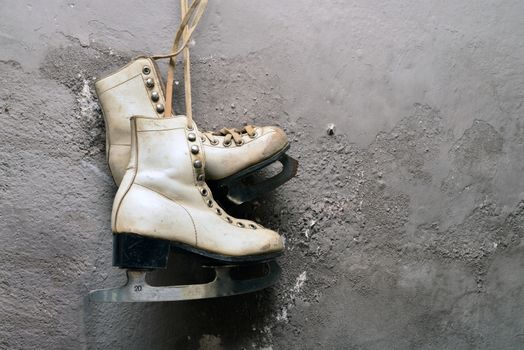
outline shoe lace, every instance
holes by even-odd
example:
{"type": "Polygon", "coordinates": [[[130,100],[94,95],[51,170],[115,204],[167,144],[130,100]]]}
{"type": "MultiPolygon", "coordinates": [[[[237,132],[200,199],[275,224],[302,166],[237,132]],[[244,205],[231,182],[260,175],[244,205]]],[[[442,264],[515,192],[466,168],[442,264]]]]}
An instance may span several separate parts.
{"type": "MultiPolygon", "coordinates": [[[[169,58],[168,71],[165,89],[165,94],[166,98],[164,116],[170,117],[172,114],[173,90],[174,75],[176,66],[175,57],[183,51],[184,59],[184,77],[185,99],[186,113],[188,125],[188,129],[193,129],[192,114],[191,83],[190,74],[190,58],[188,45],[190,38],[202,16],[209,0],[194,0],[189,8],[188,4],[188,0],[180,0],[181,6],[181,14],[182,20],[175,36],[172,48],[171,53],[164,55],[155,55],[150,57],[155,60],[169,58]]],[[[233,139],[238,145],[243,142],[242,136],[247,135],[254,138],[256,134],[256,127],[252,125],[246,125],[241,128],[223,128],[218,131],[211,131],[200,133],[212,143],[218,143],[216,136],[224,136],[224,144],[230,144],[233,139]]],[[[218,207],[221,213],[223,211],[218,207]]],[[[228,216],[230,222],[231,218],[228,216]]]]}
{"type": "MultiPolygon", "coordinates": [[[[165,89],[166,100],[164,116],[171,116],[172,112],[173,84],[176,65],[175,57],[182,52],[184,57],[184,79],[185,99],[186,115],[188,122],[188,128],[191,129],[193,124],[191,84],[190,69],[190,57],[188,45],[190,38],[202,16],[209,0],[194,0],[189,8],[188,4],[188,0],[180,0],[181,6],[181,14],[182,20],[176,34],[170,54],[150,56],[155,60],[169,58],[168,72],[165,89]]],[[[224,128],[218,131],[210,131],[202,133],[204,137],[215,144],[219,141],[214,136],[225,136],[224,144],[230,144],[232,139],[238,144],[243,143],[242,136],[246,134],[251,137],[255,137],[255,126],[251,125],[246,125],[240,129],[234,128],[224,128]]]]}
{"type": "Polygon", "coordinates": [[[168,71],[165,90],[166,94],[165,109],[164,116],[170,117],[172,113],[173,84],[176,65],[175,57],[183,51],[184,56],[184,78],[185,96],[186,114],[188,121],[188,129],[193,128],[192,117],[191,85],[190,72],[190,62],[189,49],[187,46],[194,31],[203,14],[209,0],[194,0],[189,8],[188,4],[188,0],[180,0],[181,4],[181,14],[182,20],[175,36],[172,48],[171,53],[163,55],[155,55],[150,57],[155,60],[169,58],[168,71]]]}
{"type": "Polygon", "coordinates": [[[240,129],[234,128],[223,128],[218,131],[213,131],[203,132],[202,135],[206,138],[213,144],[219,143],[215,136],[223,136],[224,138],[223,144],[230,144],[232,140],[237,144],[241,144],[243,141],[242,135],[247,135],[250,137],[254,137],[256,133],[255,126],[251,125],[246,125],[240,129]]]}

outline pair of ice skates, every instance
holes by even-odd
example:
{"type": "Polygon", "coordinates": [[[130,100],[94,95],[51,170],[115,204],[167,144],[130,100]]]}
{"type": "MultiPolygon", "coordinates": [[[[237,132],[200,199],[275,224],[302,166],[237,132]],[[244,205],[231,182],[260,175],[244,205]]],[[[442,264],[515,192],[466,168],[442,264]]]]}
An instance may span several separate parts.
{"type": "Polygon", "coordinates": [[[241,129],[223,129],[218,132],[200,132],[192,117],[188,42],[207,4],[207,0],[194,0],[190,8],[186,0],[181,0],[182,21],[174,42],[172,53],[167,55],[137,58],[118,71],[98,81],[95,85],[106,123],[107,157],[112,174],[119,187],[114,201],[112,213],[113,248],[113,265],[127,269],[128,283],[120,288],[94,291],[89,294],[92,301],[157,301],[198,299],[240,294],[258,290],[271,285],[278,279],[280,270],[274,259],[283,252],[284,244],[279,234],[252,221],[234,218],[226,213],[215,200],[206,181],[212,181],[234,204],[242,203],[279,186],[295,175],[297,162],[285,154],[290,145],[285,133],[277,127],[246,126],[241,129]],[[204,264],[214,269],[214,275],[207,283],[160,287],[150,286],[145,279],[146,271],[167,267],[169,253],[172,249],[204,257],[204,264]],[[186,115],[172,116],[172,92],[175,68],[175,57],[183,51],[185,65],[186,115]],[[275,161],[279,161],[284,165],[281,173],[257,185],[250,186],[243,184],[242,180],[275,161]],[[167,81],[165,91],[155,61],[162,58],[169,58],[167,81]],[[239,267],[246,267],[260,274],[255,277],[237,280],[232,272],[239,267]]]}

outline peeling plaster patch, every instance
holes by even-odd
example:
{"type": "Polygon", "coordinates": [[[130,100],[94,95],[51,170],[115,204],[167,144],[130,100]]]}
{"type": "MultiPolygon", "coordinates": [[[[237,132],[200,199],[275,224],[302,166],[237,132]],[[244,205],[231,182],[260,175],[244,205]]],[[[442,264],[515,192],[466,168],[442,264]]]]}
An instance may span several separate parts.
{"type": "Polygon", "coordinates": [[[222,349],[220,337],[214,335],[204,334],[203,334],[199,341],[199,350],[213,350],[222,349]]]}
{"type": "Polygon", "coordinates": [[[297,278],[293,287],[290,291],[290,293],[287,298],[292,301],[285,306],[281,308],[280,312],[277,314],[276,319],[279,322],[288,322],[288,310],[294,306],[294,302],[297,295],[301,292],[304,285],[307,279],[307,271],[303,271],[297,278]]]}
{"type": "Polygon", "coordinates": [[[310,220],[308,224],[308,228],[306,229],[305,234],[306,239],[309,239],[311,230],[312,230],[315,225],[317,221],[315,220],[310,220]]]}
{"type": "Polygon", "coordinates": [[[297,277],[295,284],[292,290],[292,297],[294,300],[295,295],[299,293],[307,279],[307,273],[308,272],[304,271],[297,277]]]}
{"type": "Polygon", "coordinates": [[[271,327],[267,326],[264,326],[264,328],[260,330],[260,332],[263,336],[263,341],[266,345],[267,347],[272,348],[273,340],[273,336],[272,332],[271,327]]]}
{"type": "MultiPolygon", "coordinates": [[[[84,78],[83,83],[82,89],[78,95],[77,100],[79,104],[80,110],[80,115],[77,116],[77,118],[93,118],[97,114],[98,106],[96,101],[91,91],[88,80],[84,78]]],[[[78,77],[81,78],[81,76],[78,77]]]]}
{"type": "Polygon", "coordinates": [[[287,313],[288,307],[290,307],[290,305],[286,305],[288,306],[283,307],[278,314],[277,313],[276,320],[279,322],[288,322],[288,318],[287,313]]]}

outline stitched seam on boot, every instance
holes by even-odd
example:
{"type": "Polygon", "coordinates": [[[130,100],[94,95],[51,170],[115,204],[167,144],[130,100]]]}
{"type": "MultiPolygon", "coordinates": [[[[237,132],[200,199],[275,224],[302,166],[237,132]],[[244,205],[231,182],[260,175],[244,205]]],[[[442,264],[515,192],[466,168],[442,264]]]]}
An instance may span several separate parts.
{"type": "MultiPolygon", "coordinates": [[[[110,73],[101,77],[97,80],[97,83],[102,81],[119,73],[125,70],[135,63],[141,58],[150,58],[147,56],[138,56],[119,69],[115,72],[114,73],[110,73]]],[[[105,90],[103,91],[108,91],[106,90],[105,90]]]]}
{"type": "MultiPolygon", "coordinates": [[[[141,78],[141,73],[139,73],[135,75],[126,80],[119,83],[101,92],[100,95],[101,95],[115,88],[119,87],[119,86],[128,82],[131,80],[135,79],[135,78],[140,76],[141,78]]],[[[116,74],[119,72],[115,73],[116,74]]]]}
{"type": "Polygon", "coordinates": [[[195,242],[195,244],[198,248],[198,236],[195,223],[191,215],[185,207],[177,202],[176,200],[169,197],[149,187],[138,183],[133,184],[142,187],[155,193],[173,202],[184,210],[188,215],[191,220],[192,225],[194,230],[195,242]]]}
{"type": "MultiPolygon", "coordinates": [[[[175,130],[184,129],[184,127],[178,127],[176,128],[172,128],[159,130],[155,129],[145,130],[137,130],[137,132],[159,132],[175,130]]],[[[160,119],[158,118],[149,118],[152,119],[160,119]]]]}
{"type": "MultiPolygon", "coordinates": [[[[117,230],[118,216],[121,206],[124,200],[131,188],[135,181],[138,171],[138,153],[139,151],[137,143],[139,142],[136,139],[135,144],[135,149],[136,147],[135,156],[135,165],[133,178],[129,186],[122,197],[122,198],[118,204],[118,206],[115,215],[115,230],[117,230]]],[[[134,119],[133,122],[135,125],[135,137],[138,138],[137,131],[136,119],[134,119]]],[[[124,176],[125,178],[125,174],[124,172],[124,176]]]]}
{"type": "MultiPolygon", "coordinates": [[[[106,132],[106,158],[108,162],[108,167],[110,171],[110,173],[116,185],[116,181],[114,179],[113,171],[112,171],[110,162],[109,162],[111,147],[111,140],[110,136],[108,132],[106,132]]],[[[104,111],[103,105],[100,102],[100,106],[102,111],[102,115],[104,120],[104,123],[107,127],[107,120],[106,115],[104,111]]],[[[97,97],[100,99],[100,98],[98,95],[97,97]]]]}

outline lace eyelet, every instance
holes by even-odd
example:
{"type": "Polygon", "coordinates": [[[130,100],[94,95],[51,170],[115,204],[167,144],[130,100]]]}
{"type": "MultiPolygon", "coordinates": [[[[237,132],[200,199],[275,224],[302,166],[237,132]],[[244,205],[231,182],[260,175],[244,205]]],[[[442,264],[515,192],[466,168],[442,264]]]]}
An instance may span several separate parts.
{"type": "Polygon", "coordinates": [[[257,138],[259,136],[258,132],[256,132],[252,135],[249,135],[250,138],[253,139],[257,138]]]}
{"type": "Polygon", "coordinates": [[[210,141],[211,145],[218,145],[219,143],[220,142],[216,139],[212,139],[214,140],[210,141]]]}
{"type": "Polygon", "coordinates": [[[218,215],[222,215],[222,212],[220,208],[216,208],[216,214],[218,215]]]}
{"type": "Polygon", "coordinates": [[[258,229],[257,228],[256,225],[252,224],[249,224],[249,227],[254,230],[258,229]]]}
{"type": "Polygon", "coordinates": [[[209,208],[213,207],[213,201],[212,200],[208,200],[207,203],[208,207],[211,207],[209,208]]]}
{"type": "Polygon", "coordinates": [[[237,222],[236,225],[237,226],[241,228],[244,228],[246,226],[241,222],[237,222]]]}
{"type": "Polygon", "coordinates": [[[205,188],[201,188],[200,191],[201,195],[203,196],[207,196],[208,192],[209,191],[205,188]]]}
{"type": "Polygon", "coordinates": [[[227,218],[226,216],[226,220],[228,223],[232,223],[233,222],[231,218],[228,216],[227,218]]]}
{"type": "Polygon", "coordinates": [[[244,144],[244,140],[239,141],[241,142],[236,142],[234,143],[238,146],[242,146],[244,144]]]}
{"type": "Polygon", "coordinates": [[[201,135],[201,139],[202,143],[205,143],[206,139],[206,137],[202,136],[201,135]]]}
{"type": "Polygon", "coordinates": [[[231,141],[227,142],[224,141],[223,144],[224,147],[228,147],[231,146],[232,141],[231,143],[231,141]]]}

